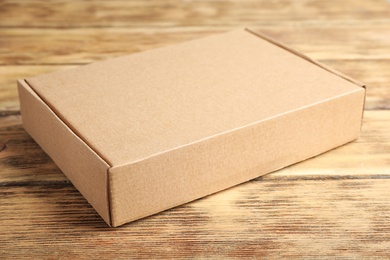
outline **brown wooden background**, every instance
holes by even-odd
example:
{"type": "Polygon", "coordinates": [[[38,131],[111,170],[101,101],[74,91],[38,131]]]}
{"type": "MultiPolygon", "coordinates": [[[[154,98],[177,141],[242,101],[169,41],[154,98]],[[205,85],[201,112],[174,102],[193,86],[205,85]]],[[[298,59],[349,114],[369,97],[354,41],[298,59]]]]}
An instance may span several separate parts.
{"type": "Polygon", "coordinates": [[[172,0],[134,1],[78,1],[74,0],[50,1],[14,1],[0,0],[0,258],[49,258],[53,259],[98,258],[222,258],[265,257],[270,259],[283,257],[302,258],[371,258],[390,259],[390,4],[384,0],[335,0],[257,1],[253,0],[231,1],[176,1],[172,0]],[[264,32],[368,85],[365,116],[361,136],[357,141],[312,159],[183,206],[114,229],[107,226],[47,156],[22,128],[15,79],[68,68],[94,61],[140,51],[245,26],[264,32]]]}

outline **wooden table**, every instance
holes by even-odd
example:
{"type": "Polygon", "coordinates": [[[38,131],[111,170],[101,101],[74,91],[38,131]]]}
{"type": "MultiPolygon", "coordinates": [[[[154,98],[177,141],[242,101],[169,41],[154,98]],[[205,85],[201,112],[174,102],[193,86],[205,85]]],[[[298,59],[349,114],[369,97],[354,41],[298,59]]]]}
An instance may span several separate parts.
{"type": "Polygon", "coordinates": [[[0,2],[0,258],[14,258],[29,257],[37,259],[48,258],[172,258],[176,257],[205,258],[239,258],[253,256],[271,258],[289,257],[298,258],[390,258],[390,4],[384,0],[314,1],[310,0],[290,1],[173,1],[75,1],[5,1],[0,2]],[[245,26],[264,32],[368,85],[365,114],[361,137],[354,142],[309,160],[205,198],[117,228],[109,228],[48,157],[22,128],[15,80],[42,73],[70,68],[94,61],[166,45],[245,26]]]}

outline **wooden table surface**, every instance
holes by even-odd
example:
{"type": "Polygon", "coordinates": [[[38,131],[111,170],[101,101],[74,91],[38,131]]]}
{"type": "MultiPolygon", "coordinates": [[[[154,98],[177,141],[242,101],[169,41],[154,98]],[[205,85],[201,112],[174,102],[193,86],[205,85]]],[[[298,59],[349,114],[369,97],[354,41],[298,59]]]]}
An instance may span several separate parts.
{"type": "Polygon", "coordinates": [[[14,1],[0,0],[0,258],[61,258],[65,259],[86,258],[225,258],[262,257],[271,259],[285,257],[299,258],[390,259],[390,3],[384,0],[315,1],[311,0],[283,1],[257,1],[253,0],[231,1],[162,1],[79,1],[73,0],[51,1],[14,1]],[[95,61],[140,51],[246,26],[270,35],[368,85],[364,120],[361,137],[354,142],[309,160],[205,198],[117,228],[110,229],[49,158],[22,128],[15,79],[68,68],[95,61]]]}

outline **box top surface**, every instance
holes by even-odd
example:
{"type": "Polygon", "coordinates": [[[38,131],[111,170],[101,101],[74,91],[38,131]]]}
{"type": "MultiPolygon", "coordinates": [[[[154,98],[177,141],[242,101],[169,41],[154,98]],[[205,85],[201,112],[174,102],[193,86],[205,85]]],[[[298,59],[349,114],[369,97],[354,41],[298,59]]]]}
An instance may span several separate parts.
{"type": "Polygon", "coordinates": [[[226,132],[290,111],[358,90],[358,86],[244,29],[229,32],[183,43],[95,63],[73,69],[46,74],[26,79],[28,83],[34,90],[69,127],[106,161],[113,166],[134,162],[226,132]]]}

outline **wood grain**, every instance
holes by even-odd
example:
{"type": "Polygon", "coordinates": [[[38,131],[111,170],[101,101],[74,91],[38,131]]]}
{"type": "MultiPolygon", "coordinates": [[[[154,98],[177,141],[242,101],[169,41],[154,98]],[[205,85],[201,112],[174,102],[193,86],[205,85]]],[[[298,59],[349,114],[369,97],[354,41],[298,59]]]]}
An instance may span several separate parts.
{"type": "Polygon", "coordinates": [[[73,0],[48,2],[43,0],[21,1],[2,1],[0,7],[4,14],[0,19],[0,24],[4,27],[22,27],[26,28],[37,27],[49,28],[94,27],[168,27],[201,26],[211,27],[218,26],[243,26],[265,24],[276,24],[297,22],[302,23],[323,23],[328,24],[350,22],[357,20],[380,20],[385,23],[389,18],[389,9],[385,1],[373,0],[319,1],[311,0],[289,1],[263,1],[249,0],[239,1],[189,0],[185,1],[171,0],[165,1],[161,0],[149,1],[79,1],[73,0]]]}
{"type": "MultiPolygon", "coordinates": [[[[195,28],[172,28],[164,29],[148,28],[143,30],[123,28],[104,29],[88,28],[66,29],[62,30],[52,29],[0,29],[0,46],[8,51],[1,53],[0,64],[5,65],[26,64],[82,64],[94,61],[132,53],[176,43],[209,35],[214,33],[227,31],[238,27],[226,27],[215,29],[195,28]]],[[[251,27],[278,39],[310,56],[315,59],[338,60],[357,60],[390,59],[390,54],[388,50],[390,43],[390,22],[385,25],[375,26],[375,31],[369,26],[357,26],[301,28],[289,27],[251,27]]]]}
{"type": "Polygon", "coordinates": [[[2,186],[0,192],[2,232],[0,238],[0,250],[4,258],[20,258],[20,256],[37,256],[45,258],[81,259],[94,258],[178,258],[188,257],[195,258],[241,258],[245,257],[290,258],[380,258],[385,259],[389,257],[390,231],[388,224],[390,217],[388,180],[378,179],[352,179],[307,181],[303,180],[287,180],[269,181],[257,179],[197,201],[135,222],[116,229],[108,228],[105,224],[79,193],[69,183],[2,186]]]}
{"type": "Polygon", "coordinates": [[[289,1],[244,0],[240,1],[206,0],[94,1],[0,0],[0,259],[75,259],[184,258],[239,259],[243,258],[344,259],[390,259],[390,98],[390,4],[384,0],[369,0],[323,1],[311,0],[289,1]],[[361,136],[358,140],[313,158],[213,195],[115,229],[109,228],[93,209],[22,127],[15,79],[74,67],[95,61],[146,50],[241,27],[250,27],[276,38],[342,72],[367,84],[366,108],[361,136]]]}

